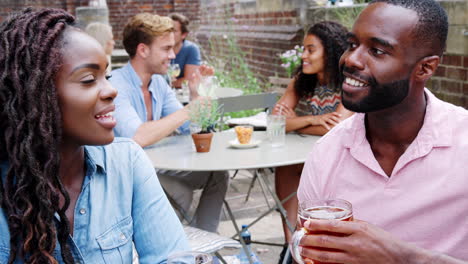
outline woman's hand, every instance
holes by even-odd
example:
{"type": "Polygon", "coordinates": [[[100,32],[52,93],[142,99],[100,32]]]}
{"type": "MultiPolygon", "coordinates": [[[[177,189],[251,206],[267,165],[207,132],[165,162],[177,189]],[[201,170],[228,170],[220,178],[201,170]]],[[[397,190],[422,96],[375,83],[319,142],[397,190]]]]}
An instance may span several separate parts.
{"type": "Polygon", "coordinates": [[[201,66],[200,64],[199,71],[202,76],[210,76],[214,75],[215,70],[214,69],[214,68],[208,65],[202,64],[201,66]]]}
{"type": "Polygon", "coordinates": [[[357,220],[353,221],[323,220],[310,220],[305,223],[305,227],[309,230],[313,230],[311,234],[306,235],[302,238],[300,251],[302,256],[311,259],[323,262],[354,264],[367,264],[384,263],[389,264],[412,263],[410,260],[416,256],[423,264],[426,256],[418,254],[421,250],[405,242],[396,239],[389,233],[377,227],[366,222],[357,220]],[[320,250],[316,249],[318,247],[332,249],[333,251],[320,250]],[[333,232],[327,234],[323,232],[333,232]],[[320,234],[312,234],[315,232],[320,234]]]}
{"type": "Polygon", "coordinates": [[[340,119],[342,115],[336,112],[331,112],[333,113],[329,113],[321,115],[314,116],[310,116],[309,123],[310,121],[310,125],[320,125],[324,127],[328,130],[337,125],[341,120],[342,119],[340,119]]]}
{"type": "Polygon", "coordinates": [[[297,117],[297,116],[294,110],[285,104],[280,102],[275,105],[273,109],[273,114],[282,115],[286,116],[286,118],[288,118],[297,117]]]}

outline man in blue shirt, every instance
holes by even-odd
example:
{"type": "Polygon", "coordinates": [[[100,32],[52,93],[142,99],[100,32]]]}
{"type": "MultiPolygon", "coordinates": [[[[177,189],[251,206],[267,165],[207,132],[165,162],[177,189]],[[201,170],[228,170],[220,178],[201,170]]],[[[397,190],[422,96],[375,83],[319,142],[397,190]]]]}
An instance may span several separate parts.
{"type": "MultiPolygon", "coordinates": [[[[146,13],[135,15],[125,26],[123,34],[123,44],[130,57],[129,63],[120,69],[114,70],[110,81],[119,93],[115,100],[116,107],[115,116],[117,124],[114,130],[117,136],[133,138],[140,146],[145,147],[155,143],[177,131],[184,134],[189,133],[189,120],[188,105],[184,108],[161,75],[166,74],[171,60],[175,58],[173,49],[175,45],[173,23],[170,18],[146,13]]],[[[180,173],[159,171],[158,176],[165,190],[185,212],[189,210],[192,200],[194,190],[204,188],[198,207],[191,225],[203,229],[214,232],[218,228],[219,217],[229,178],[226,172],[217,172],[211,177],[211,172],[194,172],[180,173]]]]}
{"type": "Polygon", "coordinates": [[[168,16],[173,20],[174,32],[174,36],[175,42],[174,51],[176,55],[175,59],[171,60],[171,64],[179,64],[181,71],[180,75],[178,76],[176,80],[172,82],[172,85],[177,88],[180,88],[184,80],[189,80],[192,78],[193,74],[197,72],[201,63],[200,49],[196,44],[186,39],[187,35],[190,33],[188,28],[189,22],[188,18],[181,14],[177,13],[173,13],[168,16]]]}

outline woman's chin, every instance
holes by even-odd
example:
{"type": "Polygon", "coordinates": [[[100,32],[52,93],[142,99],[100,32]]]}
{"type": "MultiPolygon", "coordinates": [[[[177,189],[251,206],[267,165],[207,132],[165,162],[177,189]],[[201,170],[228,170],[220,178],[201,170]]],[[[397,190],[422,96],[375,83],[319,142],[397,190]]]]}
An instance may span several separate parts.
{"type": "Polygon", "coordinates": [[[314,70],[310,69],[306,68],[308,67],[303,67],[302,71],[304,74],[308,74],[308,75],[312,74],[316,74],[316,72],[314,70]]]}

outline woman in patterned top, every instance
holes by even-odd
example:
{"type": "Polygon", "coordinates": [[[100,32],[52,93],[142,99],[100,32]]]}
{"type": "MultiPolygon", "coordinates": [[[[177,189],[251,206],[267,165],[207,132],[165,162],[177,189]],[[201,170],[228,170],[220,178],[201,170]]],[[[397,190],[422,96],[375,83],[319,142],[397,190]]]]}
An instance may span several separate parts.
{"type": "MultiPolygon", "coordinates": [[[[302,64],[297,70],[295,76],[274,108],[273,114],[286,115],[286,132],[296,131],[302,134],[323,135],[341,121],[352,115],[350,111],[346,110],[341,103],[341,81],[339,65],[339,59],[347,47],[346,38],[347,31],[345,27],[335,22],[324,21],[313,25],[308,31],[303,41],[304,49],[302,56],[302,64]]],[[[293,192],[297,190],[303,165],[304,164],[277,167],[275,174],[276,184],[276,191],[281,201],[293,192]]],[[[292,224],[296,223],[297,206],[297,199],[295,196],[286,202],[284,206],[288,213],[288,219],[292,224]]],[[[290,241],[291,234],[283,220],[283,226],[287,242],[290,241]]]]}

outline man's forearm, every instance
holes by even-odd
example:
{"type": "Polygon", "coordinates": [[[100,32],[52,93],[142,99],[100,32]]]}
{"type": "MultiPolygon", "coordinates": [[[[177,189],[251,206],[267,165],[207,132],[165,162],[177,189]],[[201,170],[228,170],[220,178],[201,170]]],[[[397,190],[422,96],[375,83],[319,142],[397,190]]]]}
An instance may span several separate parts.
{"type": "Polygon", "coordinates": [[[137,130],[134,136],[133,135],[133,140],[138,143],[141,147],[145,147],[151,145],[168,136],[189,119],[188,112],[185,108],[183,108],[159,120],[149,121],[142,124],[137,130]]]}

